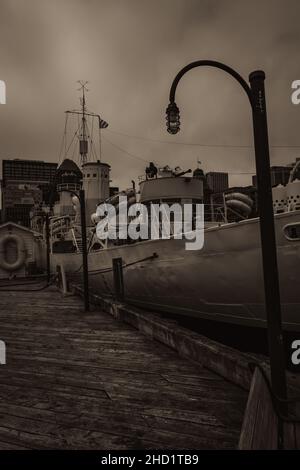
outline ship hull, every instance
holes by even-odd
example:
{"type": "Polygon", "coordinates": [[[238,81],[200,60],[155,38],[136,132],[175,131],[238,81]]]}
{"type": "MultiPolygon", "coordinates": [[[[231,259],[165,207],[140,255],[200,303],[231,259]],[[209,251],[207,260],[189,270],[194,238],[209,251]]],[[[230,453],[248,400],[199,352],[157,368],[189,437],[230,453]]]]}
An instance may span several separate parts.
{"type": "MultiPolygon", "coordinates": [[[[204,245],[201,250],[189,251],[185,250],[185,240],[150,240],[127,245],[117,246],[89,254],[89,281],[91,289],[101,295],[113,293],[112,258],[121,257],[126,266],[124,270],[124,280],[126,301],[153,311],[161,311],[211,320],[265,328],[267,325],[264,304],[264,289],[259,224],[258,218],[205,229],[204,245]],[[155,253],[157,257],[145,260],[155,253]]],[[[300,267],[300,240],[289,240],[284,234],[284,227],[288,224],[300,224],[300,212],[294,212],[276,215],[275,219],[283,324],[285,330],[300,331],[300,291],[299,287],[300,267]]],[[[58,264],[63,264],[68,276],[76,280],[82,277],[81,266],[83,257],[79,252],[78,253],[52,254],[51,261],[54,270],[58,264]]]]}

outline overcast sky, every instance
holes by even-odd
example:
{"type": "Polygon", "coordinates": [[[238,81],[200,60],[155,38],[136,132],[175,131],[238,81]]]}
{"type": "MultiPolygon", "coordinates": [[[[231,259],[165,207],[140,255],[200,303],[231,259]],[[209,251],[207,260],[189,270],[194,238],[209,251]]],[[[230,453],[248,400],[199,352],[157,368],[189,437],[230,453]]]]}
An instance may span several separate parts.
{"type": "MultiPolygon", "coordinates": [[[[181,110],[181,132],[175,136],[167,135],[165,124],[165,113],[170,85],[177,72],[186,64],[197,59],[215,59],[232,66],[247,79],[249,72],[263,68],[267,77],[266,86],[270,142],[272,146],[300,146],[300,107],[291,103],[291,82],[300,78],[299,53],[300,49],[299,0],[25,0],[0,0],[0,79],[5,80],[7,88],[7,105],[0,105],[0,158],[22,158],[58,161],[64,126],[64,111],[78,106],[77,80],[89,80],[88,107],[109,122],[109,129],[103,130],[102,160],[112,165],[112,182],[124,187],[144,171],[144,160],[152,160],[159,164],[180,165],[183,169],[196,167],[196,160],[201,160],[205,170],[229,171],[231,184],[250,184],[250,176],[237,173],[254,171],[254,156],[252,148],[222,148],[221,145],[252,145],[252,128],[250,110],[246,95],[234,80],[219,70],[204,68],[190,71],[180,83],[176,100],[181,110]],[[178,144],[180,143],[216,145],[212,147],[178,144]],[[149,141],[125,136],[118,133],[150,139],[149,141]],[[120,148],[140,158],[130,157],[116,147],[120,148]],[[164,140],[169,143],[154,142],[150,140],[164,140]]],[[[300,156],[300,148],[271,148],[272,164],[285,164],[300,156]]]]}

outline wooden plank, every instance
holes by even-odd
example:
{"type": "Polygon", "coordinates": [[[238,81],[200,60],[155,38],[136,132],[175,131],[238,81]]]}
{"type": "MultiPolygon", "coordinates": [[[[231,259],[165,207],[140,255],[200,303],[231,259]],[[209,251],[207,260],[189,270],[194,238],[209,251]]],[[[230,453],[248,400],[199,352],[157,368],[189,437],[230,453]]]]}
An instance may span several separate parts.
{"type": "Polygon", "coordinates": [[[284,423],[284,449],[287,450],[292,450],[297,449],[297,434],[296,425],[293,423],[284,423]]]}
{"type": "Polygon", "coordinates": [[[36,293],[1,293],[0,304],[1,339],[6,340],[7,352],[7,364],[0,368],[0,448],[69,449],[104,449],[171,448],[227,449],[236,447],[246,400],[246,393],[200,365],[186,360],[164,345],[154,342],[131,327],[98,310],[87,314],[83,312],[81,300],[77,297],[63,297],[53,288],[36,293]]]}
{"type": "MultiPolygon", "coordinates": [[[[101,309],[109,313],[113,316],[134,327],[147,336],[160,342],[176,351],[181,356],[202,364],[207,368],[216,372],[223,377],[249,391],[251,380],[251,374],[248,367],[249,359],[248,355],[237,351],[232,348],[222,344],[172,323],[151,312],[140,311],[135,308],[122,304],[111,299],[102,297],[92,292],[90,296],[93,304],[101,306],[101,309]]],[[[72,283],[73,290],[82,296],[82,288],[78,285],[72,283]]]]}
{"type": "Polygon", "coordinates": [[[243,422],[239,443],[239,449],[244,450],[272,450],[277,449],[278,437],[278,420],[272,404],[270,394],[263,376],[260,370],[257,367],[254,372],[243,422]]]}

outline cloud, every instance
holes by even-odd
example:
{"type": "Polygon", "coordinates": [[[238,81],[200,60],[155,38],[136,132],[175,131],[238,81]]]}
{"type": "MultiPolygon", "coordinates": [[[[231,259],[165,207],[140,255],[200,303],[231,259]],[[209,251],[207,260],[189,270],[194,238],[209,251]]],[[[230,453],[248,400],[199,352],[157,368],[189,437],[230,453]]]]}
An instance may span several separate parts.
{"type": "MultiPolygon", "coordinates": [[[[299,145],[298,126],[300,110],[290,102],[290,86],[292,81],[300,78],[297,61],[300,39],[298,24],[299,3],[295,1],[238,0],[89,0],[1,0],[0,35],[1,78],[7,83],[7,104],[0,107],[1,158],[19,157],[57,161],[64,124],[64,110],[78,106],[77,79],[89,80],[88,106],[111,124],[104,137],[130,153],[163,164],[179,165],[184,168],[195,166],[197,158],[202,161],[206,170],[227,170],[238,172],[254,170],[254,157],[252,149],[229,149],[174,145],[173,142],[201,142],[209,144],[252,145],[252,129],[250,111],[246,98],[237,83],[220,71],[207,69],[191,71],[182,81],[178,89],[177,101],[181,109],[182,129],[178,136],[172,137],[166,134],[164,116],[170,85],[178,70],[192,60],[207,58],[216,59],[234,66],[246,79],[250,71],[259,68],[265,69],[267,76],[266,87],[268,102],[270,141],[273,145],[299,145]],[[167,144],[148,142],[115,134],[109,130],[171,142],[167,144]]],[[[143,171],[144,162],[124,153],[103,139],[103,159],[112,165],[112,176],[115,183],[126,186],[143,171]]],[[[271,154],[273,163],[289,163],[296,155],[293,149],[274,149],[271,154]]],[[[232,184],[249,183],[249,176],[231,175],[232,184]]]]}

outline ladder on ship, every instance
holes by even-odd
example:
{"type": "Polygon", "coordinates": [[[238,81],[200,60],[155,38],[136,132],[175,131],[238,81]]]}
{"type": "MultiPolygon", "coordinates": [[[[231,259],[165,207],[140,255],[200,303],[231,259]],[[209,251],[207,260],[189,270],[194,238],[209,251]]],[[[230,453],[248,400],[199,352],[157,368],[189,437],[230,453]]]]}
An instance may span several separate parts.
{"type": "Polygon", "coordinates": [[[77,252],[82,253],[82,249],[83,247],[81,234],[79,235],[75,233],[74,229],[71,230],[74,244],[76,248],[77,252]]]}

